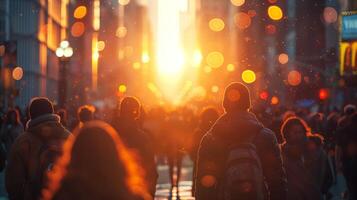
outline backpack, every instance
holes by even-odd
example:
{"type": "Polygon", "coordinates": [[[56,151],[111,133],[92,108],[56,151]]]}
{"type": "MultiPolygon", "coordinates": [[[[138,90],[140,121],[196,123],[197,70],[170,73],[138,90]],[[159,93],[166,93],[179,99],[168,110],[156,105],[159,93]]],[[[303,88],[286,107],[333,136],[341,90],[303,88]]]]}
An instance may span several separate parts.
{"type": "Polygon", "coordinates": [[[265,192],[264,187],[264,181],[263,172],[261,164],[260,159],[256,151],[256,146],[250,142],[246,143],[240,143],[240,144],[228,147],[228,152],[224,166],[222,177],[220,181],[220,188],[218,188],[219,194],[219,200],[264,200],[264,196],[265,192]]]}
{"type": "Polygon", "coordinates": [[[41,195],[42,189],[46,187],[48,183],[48,179],[47,175],[52,171],[54,166],[57,159],[62,155],[63,151],[62,147],[64,140],[60,138],[51,138],[46,140],[41,138],[37,137],[40,142],[35,155],[36,159],[32,161],[33,165],[29,175],[30,189],[32,194],[31,195],[34,199],[38,199],[41,195]]]}

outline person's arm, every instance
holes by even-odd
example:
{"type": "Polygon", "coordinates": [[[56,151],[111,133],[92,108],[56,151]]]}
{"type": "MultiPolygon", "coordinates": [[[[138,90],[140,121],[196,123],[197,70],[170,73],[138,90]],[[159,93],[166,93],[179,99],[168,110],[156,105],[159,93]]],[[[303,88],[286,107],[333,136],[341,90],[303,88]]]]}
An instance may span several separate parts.
{"type": "Polygon", "coordinates": [[[22,148],[20,143],[17,139],[13,146],[9,156],[8,161],[6,168],[5,175],[5,186],[10,200],[23,200],[24,198],[24,189],[26,181],[26,169],[25,165],[24,156],[22,153],[21,148],[22,148]]]}
{"type": "Polygon", "coordinates": [[[277,140],[274,133],[268,129],[264,129],[261,137],[259,143],[261,144],[260,153],[261,162],[262,162],[263,173],[268,186],[270,197],[269,199],[274,200],[287,200],[287,180],[282,160],[281,153],[277,140]]]}

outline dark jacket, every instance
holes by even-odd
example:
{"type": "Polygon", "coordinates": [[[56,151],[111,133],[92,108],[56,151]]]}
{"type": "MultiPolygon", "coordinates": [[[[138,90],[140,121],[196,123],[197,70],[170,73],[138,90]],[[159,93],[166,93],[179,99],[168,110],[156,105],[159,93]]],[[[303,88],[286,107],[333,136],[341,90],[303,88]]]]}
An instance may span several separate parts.
{"type": "Polygon", "coordinates": [[[286,176],[284,171],[279,147],[275,136],[273,132],[265,127],[258,121],[253,113],[247,112],[239,112],[237,113],[227,113],[220,117],[212,128],[204,137],[201,142],[198,153],[196,177],[196,191],[195,195],[197,200],[218,200],[217,195],[217,188],[219,188],[219,184],[225,161],[228,153],[227,147],[243,142],[252,136],[252,143],[257,147],[257,153],[261,160],[264,176],[268,189],[269,199],[274,200],[286,200],[286,176]],[[217,185],[210,187],[206,187],[202,185],[202,178],[208,175],[213,176],[217,185]]]}
{"type": "Polygon", "coordinates": [[[152,138],[149,138],[148,134],[142,130],[140,128],[136,121],[128,119],[122,118],[118,118],[113,122],[113,126],[115,127],[124,143],[131,151],[135,153],[137,158],[140,165],[145,171],[146,179],[151,195],[154,196],[155,194],[158,175],[156,168],[154,149],[152,142],[152,138]]]}
{"type": "Polygon", "coordinates": [[[45,142],[53,140],[63,140],[63,142],[70,136],[70,132],[61,125],[59,116],[52,114],[48,114],[36,118],[28,122],[25,133],[20,135],[15,141],[10,152],[8,164],[6,168],[5,181],[6,189],[11,200],[24,200],[22,199],[31,200],[40,195],[39,191],[34,191],[38,184],[35,180],[36,172],[39,160],[38,155],[43,144],[45,142]]]}

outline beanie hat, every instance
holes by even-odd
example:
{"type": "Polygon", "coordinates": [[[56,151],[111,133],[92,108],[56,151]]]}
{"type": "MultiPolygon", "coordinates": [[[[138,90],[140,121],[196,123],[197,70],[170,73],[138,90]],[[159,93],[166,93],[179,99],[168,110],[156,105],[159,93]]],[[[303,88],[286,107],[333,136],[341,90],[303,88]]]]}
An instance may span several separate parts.
{"type": "Polygon", "coordinates": [[[53,114],[54,112],[53,104],[52,103],[48,98],[44,97],[36,97],[31,100],[29,108],[30,118],[33,119],[46,114],[53,114]]]}
{"type": "Polygon", "coordinates": [[[227,86],[225,90],[223,102],[223,106],[226,111],[226,112],[237,111],[247,111],[251,106],[250,94],[248,88],[243,84],[239,82],[233,82],[227,86]]]}

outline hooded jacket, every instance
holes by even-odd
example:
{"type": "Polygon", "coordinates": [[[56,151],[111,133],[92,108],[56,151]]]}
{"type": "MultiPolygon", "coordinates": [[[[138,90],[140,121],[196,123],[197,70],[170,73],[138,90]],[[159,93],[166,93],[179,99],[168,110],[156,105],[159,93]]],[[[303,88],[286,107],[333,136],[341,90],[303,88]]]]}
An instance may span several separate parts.
{"type": "Polygon", "coordinates": [[[38,153],[43,144],[52,140],[63,140],[63,142],[70,136],[70,132],[61,125],[59,116],[52,114],[46,114],[31,120],[27,124],[25,133],[20,135],[15,141],[12,147],[9,158],[8,164],[6,168],[5,179],[5,185],[10,200],[24,200],[22,199],[30,200],[34,199],[40,194],[32,189],[39,185],[34,180],[36,172],[37,162],[39,160],[38,153]]]}
{"type": "Polygon", "coordinates": [[[227,147],[244,142],[251,142],[256,146],[256,150],[262,164],[263,173],[267,188],[267,199],[276,200],[286,200],[286,176],[284,171],[279,147],[275,136],[273,132],[265,127],[258,121],[253,113],[247,112],[237,112],[235,113],[226,113],[219,118],[209,132],[202,139],[198,152],[197,168],[195,180],[196,188],[195,194],[197,200],[218,200],[217,196],[218,192],[216,188],[219,188],[219,184],[223,171],[226,158],[228,151],[227,147]],[[210,181],[212,184],[207,184],[207,180],[204,179],[208,176],[213,177],[210,181]]]}

